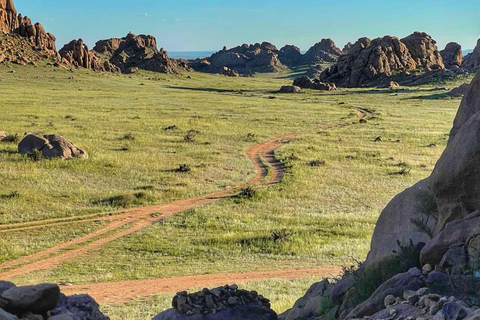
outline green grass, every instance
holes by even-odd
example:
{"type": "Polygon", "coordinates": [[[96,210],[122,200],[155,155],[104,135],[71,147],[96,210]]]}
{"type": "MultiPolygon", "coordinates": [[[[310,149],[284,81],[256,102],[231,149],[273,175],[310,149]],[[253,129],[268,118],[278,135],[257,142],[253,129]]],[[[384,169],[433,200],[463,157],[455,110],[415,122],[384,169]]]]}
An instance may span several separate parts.
{"type": "MultiPolygon", "coordinates": [[[[42,67],[16,67],[14,74],[0,72],[2,91],[0,130],[19,134],[26,131],[62,134],[90,154],[87,161],[30,160],[15,153],[15,143],[0,144],[0,196],[17,190],[19,197],[0,199],[0,223],[27,221],[58,217],[78,216],[88,213],[110,211],[122,207],[160,203],[218,190],[247,181],[254,176],[254,168],[245,155],[247,148],[255,143],[289,132],[308,132],[277,151],[277,157],[284,159],[289,171],[282,183],[260,191],[248,199],[226,199],[178,214],[148,228],[109,243],[87,256],[63,263],[53,270],[41,271],[15,278],[18,283],[61,281],[80,283],[272,269],[337,266],[365,258],[376,219],[384,206],[394,195],[429,175],[447,140],[447,136],[460,99],[427,99],[440,93],[424,87],[401,90],[343,90],[325,93],[307,90],[300,94],[288,95],[273,92],[291,81],[286,74],[234,79],[216,75],[191,73],[193,79],[148,73],[126,76],[75,71],[75,80],[68,80],[71,72],[42,67]],[[354,107],[369,108],[375,117],[365,122],[355,121],[349,126],[330,130],[310,130],[352,116],[354,107]],[[188,130],[199,130],[193,142],[184,142],[188,130]],[[181,164],[188,164],[192,170],[188,172],[176,172],[181,164]],[[323,166],[311,166],[310,162],[319,159],[326,160],[323,166]],[[113,197],[130,200],[117,202],[105,201],[113,197]],[[285,233],[279,242],[272,233],[285,233]],[[146,193],[140,199],[133,195],[139,192],[146,193]],[[173,130],[163,130],[170,126],[178,126],[173,130]],[[382,142],[373,142],[380,135],[382,142]],[[434,142],[436,148],[427,147],[434,142]],[[131,134],[134,139],[124,139],[131,134]]],[[[113,319],[123,319],[121,310],[128,310],[133,318],[144,314],[147,303],[158,313],[166,306],[164,297],[146,301],[134,301],[120,308],[104,306],[113,319]]],[[[278,299],[277,311],[283,310],[302,294],[309,284],[301,280],[288,282],[284,286],[301,289],[278,299]]],[[[265,285],[266,297],[282,295],[281,285],[265,285]]],[[[61,238],[40,244],[21,254],[27,254],[66,240],[61,238]]],[[[7,260],[13,257],[1,250],[0,259],[7,260]]],[[[469,79],[448,83],[449,88],[469,79]]]]}

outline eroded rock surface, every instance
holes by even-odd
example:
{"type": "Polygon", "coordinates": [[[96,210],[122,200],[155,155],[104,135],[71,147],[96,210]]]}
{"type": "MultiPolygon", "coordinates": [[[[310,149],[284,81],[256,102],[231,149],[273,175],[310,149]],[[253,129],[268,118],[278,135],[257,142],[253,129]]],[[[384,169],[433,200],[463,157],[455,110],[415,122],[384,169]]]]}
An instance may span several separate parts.
{"type": "Polygon", "coordinates": [[[36,151],[41,152],[42,156],[46,158],[60,158],[64,160],[66,159],[79,158],[84,159],[88,158],[87,153],[83,150],[76,147],[73,143],[68,141],[63,137],[59,135],[46,135],[27,133],[23,139],[19,142],[18,149],[19,153],[26,154],[30,154],[36,151]]]}

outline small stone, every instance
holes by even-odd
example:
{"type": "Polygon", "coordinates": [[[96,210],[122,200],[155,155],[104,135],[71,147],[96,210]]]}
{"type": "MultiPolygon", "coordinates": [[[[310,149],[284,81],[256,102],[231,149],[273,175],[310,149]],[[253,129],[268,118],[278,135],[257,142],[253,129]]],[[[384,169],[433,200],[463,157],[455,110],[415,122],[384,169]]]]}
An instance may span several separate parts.
{"type": "Polygon", "coordinates": [[[432,270],[433,272],[433,268],[432,265],[428,264],[427,264],[423,266],[422,271],[425,275],[431,272],[432,270]]]}
{"type": "Polygon", "coordinates": [[[229,287],[230,290],[237,290],[238,288],[239,287],[235,284],[231,285],[229,287]]]}
{"type": "Polygon", "coordinates": [[[395,296],[391,295],[387,295],[384,300],[384,306],[387,307],[394,304],[395,302],[395,296]]]}

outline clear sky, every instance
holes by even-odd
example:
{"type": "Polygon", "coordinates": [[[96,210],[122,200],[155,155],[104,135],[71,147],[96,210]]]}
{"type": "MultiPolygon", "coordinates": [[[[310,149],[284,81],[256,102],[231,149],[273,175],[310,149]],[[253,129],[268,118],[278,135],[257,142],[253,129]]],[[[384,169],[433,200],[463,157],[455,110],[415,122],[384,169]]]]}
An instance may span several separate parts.
{"type": "Polygon", "coordinates": [[[103,0],[89,1],[67,0],[14,0],[18,11],[43,24],[47,31],[56,35],[58,49],[74,38],[82,38],[91,46],[99,39],[124,36],[130,31],[137,34],[143,33],[155,35],[159,46],[169,51],[217,51],[225,45],[231,47],[244,43],[268,41],[280,47],[286,44],[294,44],[305,50],[322,38],[331,37],[341,49],[346,42],[365,36],[372,38],[388,34],[403,37],[415,31],[424,31],[432,35],[441,49],[450,41],[457,41],[466,49],[473,49],[480,34],[480,0],[293,0],[202,0],[103,0]]]}

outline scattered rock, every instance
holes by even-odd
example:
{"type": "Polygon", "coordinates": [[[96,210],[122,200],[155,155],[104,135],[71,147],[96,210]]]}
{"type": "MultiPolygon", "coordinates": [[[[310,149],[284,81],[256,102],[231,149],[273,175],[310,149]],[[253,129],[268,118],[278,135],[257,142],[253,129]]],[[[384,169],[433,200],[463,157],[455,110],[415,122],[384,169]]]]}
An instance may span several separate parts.
{"type": "Polygon", "coordinates": [[[220,74],[230,77],[238,77],[241,75],[236,71],[234,70],[224,66],[225,67],[220,68],[220,74]]]}
{"type": "Polygon", "coordinates": [[[46,135],[27,133],[23,139],[19,142],[18,149],[19,153],[24,154],[30,154],[36,150],[41,151],[42,155],[47,158],[54,158],[69,159],[76,158],[87,159],[88,157],[87,153],[81,149],[77,148],[73,143],[68,141],[63,137],[59,135],[46,135]]]}
{"type": "Polygon", "coordinates": [[[3,292],[1,298],[8,302],[7,310],[19,310],[30,311],[36,313],[44,313],[54,308],[58,303],[60,295],[60,290],[57,284],[40,284],[35,286],[13,287],[3,292]]]}
{"type": "Polygon", "coordinates": [[[282,86],[279,91],[281,93],[297,93],[301,92],[301,88],[297,86],[291,85],[293,86],[282,86]]]}
{"type": "Polygon", "coordinates": [[[301,88],[305,88],[317,90],[329,91],[333,91],[337,90],[336,86],[334,84],[330,83],[326,83],[322,82],[318,79],[311,79],[305,76],[298,78],[293,82],[293,86],[297,86],[301,88]]]}

